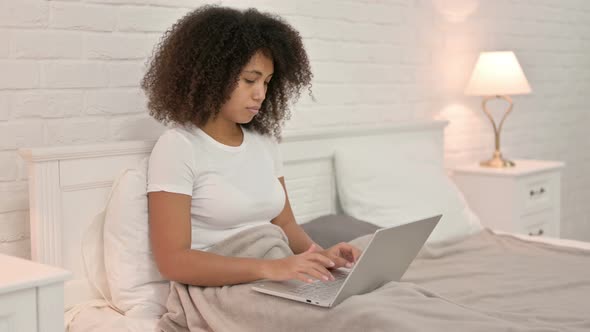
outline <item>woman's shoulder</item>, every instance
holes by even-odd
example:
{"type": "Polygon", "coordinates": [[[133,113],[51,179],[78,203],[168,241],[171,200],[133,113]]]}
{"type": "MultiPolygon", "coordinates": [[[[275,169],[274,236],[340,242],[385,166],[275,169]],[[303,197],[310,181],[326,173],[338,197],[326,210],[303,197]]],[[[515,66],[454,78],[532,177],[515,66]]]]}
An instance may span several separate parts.
{"type": "Polygon", "coordinates": [[[156,142],[152,151],[152,153],[162,153],[162,151],[175,151],[180,153],[184,153],[188,152],[193,149],[193,144],[187,131],[181,127],[177,126],[171,126],[163,131],[160,135],[156,142]]]}
{"type": "Polygon", "coordinates": [[[194,145],[187,137],[187,133],[177,127],[169,127],[162,132],[155,144],[150,154],[148,168],[154,169],[153,173],[160,171],[165,173],[170,172],[179,174],[183,174],[184,167],[188,167],[192,175],[195,171],[196,167],[195,158],[195,150],[194,145]],[[179,168],[172,171],[169,170],[174,167],[179,168]]]}
{"type": "Polygon", "coordinates": [[[257,132],[253,130],[249,130],[254,140],[258,141],[257,147],[261,150],[266,152],[264,153],[269,153],[273,159],[277,160],[279,159],[280,151],[279,143],[275,136],[268,134],[262,134],[257,132]]]}
{"type": "Polygon", "coordinates": [[[180,144],[190,144],[191,138],[194,134],[185,126],[179,125],[172,125],[165,130],[159,135],[158,141],[173,142],[180,142],[180,144]]]}
{"type": "Polygon", "coordinates": [[[253,129],[242,127],[245,130],[253,137],[257,140],[261,142],[265,145],[267,145],[271,146],[277,144],[278,144],[276,139],[273,135],[267,134],[263,134],[253,129]]]}

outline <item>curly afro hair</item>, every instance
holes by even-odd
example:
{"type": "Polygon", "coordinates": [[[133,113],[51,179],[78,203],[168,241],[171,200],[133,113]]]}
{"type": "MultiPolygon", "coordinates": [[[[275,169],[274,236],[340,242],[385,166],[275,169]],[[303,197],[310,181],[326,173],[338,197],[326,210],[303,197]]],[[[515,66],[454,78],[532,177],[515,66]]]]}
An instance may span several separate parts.
{"type": "Polygon", "coordinates": [[[268,13],[262,13],[252,8],[242,11],[230,8],[207,5],[198,8],[184,16],[166,32],[155,49],[141,84],[148,98],[148,107],[150,115],[164,124],[171,122],[182,124],[191,123],[198,125],[204,125],[211,117],[215,118],[223,105],[237,86],[239,75],[243,68],[257,51],[261,51],[273,61],[274,65],[273,79],[269,82],[265,99],[257,116],[250,122],[242,126],[266,135],[272,135],[281,140],[281,126],[291,115],[288,109],[288,103],[290,99],[298,100],[302,87],[308,86],[310,96],[312,75],[308,58],[299,33],[279,17],[268,13]]]}

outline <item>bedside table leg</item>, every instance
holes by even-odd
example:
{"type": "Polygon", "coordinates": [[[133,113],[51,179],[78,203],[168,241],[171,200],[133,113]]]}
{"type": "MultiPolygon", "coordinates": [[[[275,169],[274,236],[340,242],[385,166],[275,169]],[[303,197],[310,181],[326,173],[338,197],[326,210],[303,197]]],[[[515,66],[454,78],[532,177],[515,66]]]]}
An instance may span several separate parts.
{"type": "Polygon", "coordinates": [[[62,282],[51,284],[37,288],[37,301],[38,323],[38,332],[64,332],[64,287],[62,282]]]}

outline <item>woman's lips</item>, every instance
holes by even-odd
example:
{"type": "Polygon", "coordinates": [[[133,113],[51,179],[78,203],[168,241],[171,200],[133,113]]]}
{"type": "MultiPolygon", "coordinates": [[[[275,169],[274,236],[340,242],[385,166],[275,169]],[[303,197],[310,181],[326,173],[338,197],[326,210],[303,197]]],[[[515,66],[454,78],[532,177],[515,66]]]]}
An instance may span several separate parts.
{"type": "Polygon", "coordinates": [[[257,108],[247,108],[248,111],[255,115],[259,112],[259,109],[257,108]]]}

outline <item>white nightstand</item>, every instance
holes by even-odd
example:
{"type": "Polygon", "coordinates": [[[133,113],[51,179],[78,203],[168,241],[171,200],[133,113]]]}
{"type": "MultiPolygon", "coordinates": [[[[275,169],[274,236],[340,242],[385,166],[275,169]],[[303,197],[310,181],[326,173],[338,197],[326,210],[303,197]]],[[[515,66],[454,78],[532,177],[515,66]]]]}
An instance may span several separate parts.
{"type": "Polygon", "coordinates": [[[565,164],[557,161],[515,160],[516,166],[512,168],[505,168],[501,169],[482,167],[476,164],[457,167],[452,170],[452,178],[463,193],[470,207],[479,217],[483,225],[492,229],[538,236],[560,237],[560,217],[561,201],[560,196],[561,170],[565,164]]]}
{"type": "Polygon", "coordinates": [[[0,332],[64,332],[64,297],[63,286],[64,280],[70,277],[71,273],[68,271],[11,256],[0,255],[0,332]]]}

